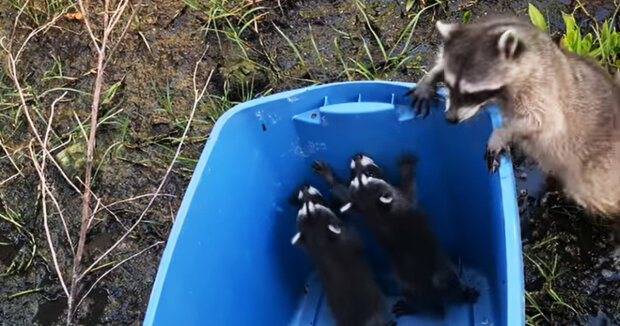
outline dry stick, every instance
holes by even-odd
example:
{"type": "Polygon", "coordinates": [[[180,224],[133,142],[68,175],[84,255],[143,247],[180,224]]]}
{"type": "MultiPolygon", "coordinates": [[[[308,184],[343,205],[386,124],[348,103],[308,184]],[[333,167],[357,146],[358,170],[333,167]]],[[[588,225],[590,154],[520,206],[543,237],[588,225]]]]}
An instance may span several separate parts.
{"type": "MultiPolygon", "coordinates": [[[[92,210],[91,215],[88,220],[88,227],[89,229],[92,221],[95,217],[98,212],[104,209],[114,216],[115,220],[127,231],[128,229],[116,214],[109,209],[106,205],[101,203],[102,199],[99,197],[91,190],[91,194],[93,197],[97,202],[95,209],[92,210]],[[98,207],[102,207],[101,209],[98,207]]],[[[78,177],[78,181],[84,186],[85,185],[78,177]]]]}
{"type": "Polygon", "coordinates": [[[46,194],[51,192],[48,187],[46,182],[46,178],[39,164],[38,164],[34,150],[32,147],[32,140],[29,147],[30,154],[41,183],[42,197],[42,202],[44,225],[44,229],[46,234],[46,238],[51,254],[54,267],[63,289],[68,298],[70,297],[70,293],[65,282],[61,271],[59,266],[57,257],[52,240],[51,233],[49,227],[47,210],[46,199],[46,194]]]}
{"type": "Polygon", "coordinates": [[[105,272],[98,278],[95,281],[84,295],[79,301],[76,305],[76,310],[90,293],[101,280],[110,273],[117,268],[128,261],[140,255],[150,249],[163,243],[163,241],[158,241],[137,253],[133,255],[128,257],[116,264],[105,272]]]}
{"type": "Polygon", "coordinates": [[[19,173],[17,173],[12,176],[0,182],[0,186],[1,186],[15,178],[19,176],[19,173]]]}
{"type": "Polygon", "coordinates": [[[18,174],[19,175],[23,177],[22,171],[19,168],[11,156],[8,150],[4,144],[3,138],[0,134],[0,146],[4,152],[5,152],[6,156],[16,170],[18,174]]]}
{"type": "MultiPolygon", "coordinates": [[[[146,194],[140,195],[130,198],[117,201],[108,204],[103,207],[104,209],[107,208],[123,203],[129,202],[140,199],[146,197],[158,196],[167,197],[176,197],[175,195],[169,194],[161,194],[149,193],[151,194],[146,194]]],[[[97,213],[101,210],[94,212],[97,213]]]]}
{"type": "MultiPolygon", "coordinates": [[[[0,38],[0,45],[7,55],[7,69],[12,80],[18,92],[22,108],[32,132],[40,145],[44,144],[33,121],[29,113],[28,107],[22,87],[17,74],[17,63],[28,42],[36,35],[49,29],[59,19],[64,15],[65,10],[54,17],[47,23],[32,31],[25,39],[15,56],[11,50],[14,39],[15,26],[16,26],[20,16],[27,3],[27,1],[16,17],[13,33],[8,46],[5,43],[6,37],[0,38]]],[[[49,230],[47,209],[46,205],[45,196],[48,192],[53,199],[53,195],[47,185],[44,172],[39,165],[31,142],[29,146],[30,155],[42,185],[44,223],[44,227],[48,244],[51,252],[55,270],[66,295],[69,296],[69,292],[60,269],[51,237],[51,234],[49,230]]],[[[49,153],[46,147],[42,146],[43,150],[43,164],[49,153]]],[[[57,163],[52,159],[55,165],[62,171],[57,163]]]]}
{"type": "MultiPolygon", "coordinates": [[[[62,12],[52,18],[52,20],[36,29],[29,34],[24,41],[17,54],[14,56],[11,50],[13,38],[9,39],[9,45],[5,44],[6,37],[0,38],[0,45],[7,55],[7,69],[19,95],[22,109],[26,117],[29,127],[41,146],[42,141],[37,129],[29,113],[28,108],[23,89],[17,75],[17,63],[25,47],[30,40],[39,33],[43,32],[52,27],[55,22],[63,16],[65,11],[62,12]]],[[[50,155],[51,161],[71,187],[77,192],[81,194],[81,192],[64,172],[56,160],[50,155]]],[[[47,148],[41,148],[45,151],[48,151],[47,148]]],[[[15,19],[19,19],[19,14],[15,19]]]]}
{"type": "MultiPolygon", "coordinates": [[[[59,101],[63,99],[67,94],[69,92],[64,92],[61,96],[54,100],[52,104],[51,103],[50,117],[49,117],[45,133],[42,146],[46,150],[49,139],[49,134],[52,129],[51,127],[55,110],[55,107],[59,101]]],[[[70,247],[71,252],[75,255],[74,247],[71,238],[69,230],[61,208],[58,202],[54,196],[50,192],[50,197],[55,205],[60,217],[66,237],[70,247]]],[[[43,157],[41,165],[41,169],[44,173],[46,168],[46,164],[47,156],[49,152],[43,150],[43,157]]]]}
{"type": "MultiPolygon", "coordinates": [[[[161,191],[174,165],[180,154],[181,149],[183,145],[192,122],[197,107],[204,94],[213,74],[213,70],[212,69],[201,91],[198,91],[196,78],[199,65],[206,54],[206,50],[196,64],[193,77],[194,93],[194,103],[187,124],[172,161],[167,170],[153,197],[151,199],[134,224],[130,227],[128,231],[121,236],[116,242],[89,266],[86,270],[87,271],[93,268],[112,251],[137,227],[144,217],[161,191]]],[[[79,278],[80,279],[84,277],[87,273],[83,273],[79,278]]]]}
{"type": "Polygon", "coordinates": [[[11,42],[9,45],[9,49],[13,48],[12,47],[12,42],[14,39],[15,34],[19,20],[20,17],[23,13],[29,3],[30,0],[26,0],[23,5],[18,12],[14,21],[14,23],[12,31],[10,37],[11,42]]]}
{"type": "Polygon", "coordinates": [[[84,191],[82,197],[82,213],[81,224],[76,255],[74,257],[70,290],[70,294],[68,298],[68,310],[66,323],[70,326],[74,309],[73,305],[77,290],[78,283],[81,277],[79,277],[81,262],[84,250],[91,212],[90,206],[91,194],[90,186],[92,179],[92,173],[98,114],[101,97],[104,74],[104,64],[106,55],[107,43],[112,32],[122,16],[129,3],[128,0],[120,1],[112,15],[112,19],[110,22],[109,9],[109,0],[104,0],[103,25],[103,34],[100,46],[98,44],[89,20],[88,21],[89,14],[84,5],[83,0],[78,0],[78,4],[94,46],[97,51],[97,71],[93,93],[93,99],[91,107],[91,120],[90,133],[87,144],[87,153],[86,168],[84,180],[84,191]]]}
{"type": "Polygon", "coordinates": [[[110,61],[117,48],[120,43],[120,40],[122,40],[126,34],[131,23],[134,19],[140,9],[141,1],[136,4],[137,9],[133,9],[134,6],[131,6],[133,10],[131,15],[126,24],[119,38],[119,41],[115,43],[115,44],[112,48],[109,55],[104,63],[103,67],[104,71],[109,61],[110,61]]]}

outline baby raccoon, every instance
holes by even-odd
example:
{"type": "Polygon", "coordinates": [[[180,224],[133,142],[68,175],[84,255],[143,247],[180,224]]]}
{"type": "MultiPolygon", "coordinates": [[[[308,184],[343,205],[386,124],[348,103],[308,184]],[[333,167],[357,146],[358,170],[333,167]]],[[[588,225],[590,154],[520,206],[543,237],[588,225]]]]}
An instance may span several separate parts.
{"type": "Polygon", "coordinates": [[[427,312],[440,316],[445,315],[445,304],[451,303],[476,302],[478,295],[477,291],[462,285],[454,267],[440,249],[425,216],[412,202],[414,194],[412,169],[417,160],[410,158],[401,160],[401,172],[406,172],[400,189],[391,185],[381,176],[379,167],[366,155],[356,155],[351,162],[352,179],[349,188],[350,208],[362,214],[368,221],[375,235],[386,251],[402,288],[404,299],[395,304],[394,313],[398,315],[422,312],[427,312]]]}
{"type": "MultiPolygon", "coordinates": [[[[350,208],[351,202],[349,195],[349,184],[344,182],[334,173],[329,165],[325,162],[316,160],[312,164],[313,170],[327,182],[333,197],[334,205],[340,208],[344,208],[343,212],[350,208]]],[[[401,159],[399,163],[401,169],[402,183],[400,186],[401,190],[412,199],[414,198],[415,185],[413,181],[412,169],[418,160],[410,155],[404,155],[401,159]]],[[[353,158],[350,167],[350,174],[349,181],[353,180],[356,174],[356,169],[362,166],[367,175],[383,178],[380,168],[367,156],[363,154],[356,154],[353,158]]]]}
{"type": "Polygon", "coordinates": [[[385,307],[382,294],[375,282],[369,266],[365,259],[363,245],[354,230],[348,227],[327,207],[326,202],[318,191],[313,187],[306,185],[299,190],[297,198],[301,207],[298,212],[297,221],[298,233],[292,238],[292,245],[302,245],[313,261],[325,290],[328,305],[338,326],[396,326],[395,322],[387,320],[388,313],[385,307]]]}
{"type": "Polygon", "coordinates": [[[498,156],[511,144],[517,145],[529,156],[537,161],[542,170],[558,178],[568,195],[591,212],[620,216],[620,84],[595,63],[555,45],[547,33],[539,30],[527,21],[514,17],[495,17],[468,24],[450,24],[437,22],[436,26],[444,41],[435,65],[411,92],[415,98],[414,106],[419,113],[428,109],[428,103],[435,94],[435,83],[445,81],[449,90],[446,119],[453,123],[459,123],[475,115],[486,102],[493,101],[498,103],[504,120],[501,128],[494,130],[487,144],[486,156],[488,169],[493,172],[499,167],[498,156]]]}

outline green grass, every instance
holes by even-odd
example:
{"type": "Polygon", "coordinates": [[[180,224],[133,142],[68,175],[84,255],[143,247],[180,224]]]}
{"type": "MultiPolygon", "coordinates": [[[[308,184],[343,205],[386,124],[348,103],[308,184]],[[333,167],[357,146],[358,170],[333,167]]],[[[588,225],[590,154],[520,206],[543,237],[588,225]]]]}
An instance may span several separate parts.
{"type": "MultiPolygon", "coordinates": [[[[596,60],[606,69],[612,72],[620,69],[620,34],[615,28],[614,23],[618,16],[619,5],[613,14],[600,25],[587,11],[579,0],[578,4],[572,13],[562,13],[562,15],[565,26],[561,40],[561,44],[567,49],[579,55],[592,58],[596,60]],[[591,21],[592,25],[592,32],[583,33],[581,26],[577,24],[574,14],[578,10],[582,10],[591,21]]],[[[532,23],[541,30],[548,31],[548,25],[543,15],[534,5],[530,4],[528,12],[532,23]]]]}
{"type": "Polygon", "coordinates": [[[185,2],[190,8],[203,12],[207,18],[207,22],[203,28],[205,33],[214,32],[217,37],[218,44],[222,49],[222,36],[236,44],[246,59],[250,59],[248,51],[249,51],[250,45],[245,39],[246,34],[257,25],[259,20],[267,13],[267,8],[243,1],[233,0],[185,0],[185,2]]]}
{"type": "Polygon", "coordinates": [[[32,266],[34,258],[37,254],[37,246],[35,238],[33,234],[25,224],[18,212],[17,212],[6,205],[4,207],[4,213],[0,213],[0,220],[10,224],[17,231],[20,236],[28,245],[22,250],[20,250],[9,266],[5,270],[0,272],[0,275],[9,275],[25,271],[32,266]]]}
{"type": "Polygon", "coordinates": [[[336,49],[336,53],[343,66],[347,78],[351,79],[352,74],[359,75],[366,79],[388,79],[401,69],[406,68],[422,69],[418,64],[418,60],[408,53],[413,48],[412,39],[417,25],[422,14],[440,4],[437,2],[421,9],[416,13],[405,27],[401,30],[395,43],[388,47],[381,39],[373,26],[367,13],[365,4],[361,0],[356,0],[356,4],[360,18],[371,36],[372,42],[368,41],[362,36],[360,36],[366,60],[362,60],[354,58],[348,58],[350,62],[348,63],[344,61],[338,42],[334,41],[336,49]],[[379,53],[378,59],[373,53],[379,53]]]}
{"type": "Polygon", "coordinates": [[[35,27],[37,27],[43,24],[54,16],[69,8],[74,7],[73,1],[69,0],[30,0],[26,6],[23,5],[26,4],[27,0],[9,0],[9,2],[13,8],[17,11],[24,8],[23,15],[28,18],[35,27]]]}

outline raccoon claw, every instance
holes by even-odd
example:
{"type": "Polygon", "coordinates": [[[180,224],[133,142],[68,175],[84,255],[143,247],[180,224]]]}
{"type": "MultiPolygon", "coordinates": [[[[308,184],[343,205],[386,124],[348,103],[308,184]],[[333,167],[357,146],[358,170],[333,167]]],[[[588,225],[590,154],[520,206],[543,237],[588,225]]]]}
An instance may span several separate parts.
{"type": "Polygon", "coordinates": [[[412,106],[414,109],[415,115],[416,117],[421,115],[423,120],[424,119],[430,114],[430,100],[419,98],[417,98],[413,101],[412,106]]]}
{"type": "Polygon", "coordinates": [[[422,115],[423,119],[427,117],[430,113],[430,109],[431,101],[435,92],[434,87],[428,84],[424,83],[419,83],[416,87],[411,89],[407,92],[407,96],[413,95],[414,99],[412,103],[412,107],[415,111],[415,115],[418,116],[422,115]]]}
{"type": "Polygon", "coordinates": [[[399,158],[397,162],[400,167],[404,167],[406,168],[415,166],[418,162],[418,157],[410,153],[406,153],[399,158]]]}
{"type": "Polygon", "coordinates": [[[312,169],[318,174],[323,177],[324,177],[330,173],[330,169],[326,162],[319,161],[314,161],[312,164],[312,169]]]}
{"type": "Polygon", "coordinates": [[[502,148],[498,149],[500,150],[495,149],[491,149],[487,147],[484,157],[486,161],[487,166],[487,170],[491,173],[492,173],[496,172],[500,165],[499,159],[500,155],[504,154],[506,149],[502,148]]]}

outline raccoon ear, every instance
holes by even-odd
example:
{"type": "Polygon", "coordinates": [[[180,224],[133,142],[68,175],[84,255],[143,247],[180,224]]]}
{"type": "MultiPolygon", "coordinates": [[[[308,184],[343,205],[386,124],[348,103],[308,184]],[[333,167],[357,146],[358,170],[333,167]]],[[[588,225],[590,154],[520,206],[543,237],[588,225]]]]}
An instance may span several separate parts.
{"type": "Polygon", "coordinates": [[[393,201],[393,197],[392,196],[388,194],[383,194],[379,199],[381,203],[385,204],[389,204],[393,201]]]}
{"type": "Polygon", "coordinates": [[[335,234],[340,235],[342,231],[340,227],[330,224],[329,223],[328,228],[329,230],[335,234]]]}
{"type": "Polygon", "coordinates": [[[498,40],[498,49],[502,58],[507,59],[511,59],[515,58],[518,54],[518,52],[522,46],[521,42],[517,36],[512,30],[508,29],[502,33],[498,40]]]}
{"type": "Polygon", "coordinates": [[[293,245],[297,245],[298,244],[303,240],[300,232],[297,232],[293,237],[291,240],[291,244],[293,245]]]}
{"type": "Polygon", "coordinates": [[[349,202],[347,203],[340,208],[340,213],[344,213],[351,209],[352,205],[352,204],[353,203],[349,202]]]}
{"type": "Polygon", "coordinates": [[[455,28],[455,24],[453,24],[445,23],[441,21],[437,21],[436,24],[436,28],[440,34],[443,38],[448,38],[450,34],[454,29],[455,28]]]}

